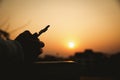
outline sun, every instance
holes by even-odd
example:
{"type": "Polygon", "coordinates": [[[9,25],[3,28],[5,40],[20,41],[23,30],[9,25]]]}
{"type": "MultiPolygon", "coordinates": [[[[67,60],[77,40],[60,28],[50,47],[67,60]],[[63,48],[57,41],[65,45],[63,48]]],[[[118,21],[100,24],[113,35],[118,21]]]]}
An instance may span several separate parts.
{"type": "Polygon", "coordinates": [[[69,48],[74,48],[75,47],[75,43],[73,42],[69,42],[68,45],[69,48]]]}

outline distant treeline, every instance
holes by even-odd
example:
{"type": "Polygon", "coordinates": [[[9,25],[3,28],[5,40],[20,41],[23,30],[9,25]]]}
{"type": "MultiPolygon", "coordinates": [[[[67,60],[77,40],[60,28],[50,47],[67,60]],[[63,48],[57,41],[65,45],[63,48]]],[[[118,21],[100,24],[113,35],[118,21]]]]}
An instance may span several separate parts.
{"type": "Polygon", "coordinates": [[[87,49],[83,52],[76,52],[75,55],[71,56],[67,57],[69,58],[58,57],[58,56],[47,55],[46,54],[44,58],[39,58],[39,61],[63,61],[70,60],[71,62],[71,60],[76,62],[82,66],[86,66],[90,68],[91,66],[91,68],[102,67],[100,68],[105,67],[103,68],[107,67],[106,68],[118,69],[120,66],[119,67],[120,63],[120,52],[114,54],[110,56],[109,57],[104,54],[105,53],[99,52],[94,52],[94,51],[90,49],[87,49]]]}

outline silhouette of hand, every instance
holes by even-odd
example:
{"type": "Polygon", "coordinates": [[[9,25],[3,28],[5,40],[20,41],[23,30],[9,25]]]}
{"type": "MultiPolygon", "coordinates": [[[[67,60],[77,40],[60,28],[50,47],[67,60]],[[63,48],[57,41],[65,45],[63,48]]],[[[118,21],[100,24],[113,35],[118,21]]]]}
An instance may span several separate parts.
{"type": "Polygon", "coordinates": [[[38,38],[33,35],[28,31],[26,31],[22,33],[18,36],[17,36],[15,40],[17,41],[22,45],[24,53],[24,58],[25,62],[29,63],[30,61],[30,63],[35,61],[37,59],[38,55],[42,53],[42,48],[44,47],[44,43],[38,39],[38,38]]]}

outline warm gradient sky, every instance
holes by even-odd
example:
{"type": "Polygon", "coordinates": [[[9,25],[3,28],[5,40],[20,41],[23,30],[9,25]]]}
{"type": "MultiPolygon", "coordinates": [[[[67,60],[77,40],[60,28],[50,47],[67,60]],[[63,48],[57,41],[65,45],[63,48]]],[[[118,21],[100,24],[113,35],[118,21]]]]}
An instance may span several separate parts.
{"type": "MultiPolygon", "coordinates": [[[[118,0],[3,0],[3,2],[1,6],[0,7],[0,13],[1,23],[5,21],[6,16],[10,16],[8,21],[10,26],[7,30],[11,34],[11,38],[13,39],[20,33],[27,29],[31,31],[33,34],[36,30],[38,33],[39,29],[44,28],[47,24],[51,25],[51,26],[48,31],[41,36],[41,40],[45,42],[46,46],[44,48],[44,54],[57,54],[66,56],[72,54],[77,51],[84,51],[84,49],[89,48],[94,50],[95,51],[100,51],[108,53],[112,53],[120,51],[120,4],[118,0]],[[68,47],[68,43],[71,41],[75,43],[75,48],[71,49],[68,47]],[[25,28],[24,24],[25,25],[28,24],[25,28]],[[20,30],[15,30],[18,29],[20,30]]],[[[6,30],[6,26],[2,27],[3,30],[6,30]]]]}

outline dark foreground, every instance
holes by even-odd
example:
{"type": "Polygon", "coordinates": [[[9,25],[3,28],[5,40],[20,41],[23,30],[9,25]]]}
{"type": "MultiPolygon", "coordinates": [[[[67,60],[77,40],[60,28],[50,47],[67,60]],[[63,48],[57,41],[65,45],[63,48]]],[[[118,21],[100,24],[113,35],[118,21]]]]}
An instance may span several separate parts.
{"type": "Polygon", "coordinates": [[[3,77],[4,79],[9,78],[10,80],[14,79],[19,80],[17,79],[24,80],[120,80],[120,75],[119,77],[120,72],[118,68],[114,69],[112,67],[108,66],[101,65],[100,67],[100,65],[95,67],[89,66],[84,66],[78,63],[74,62],[68,62],[62,61],[64,62],[38,62],[33,64],[21,65],[16,65],[12,66],[10,65],[6,65],[3,69],[1,68],[2,71],[1,72],[2,74],[0,75],[1,79],[3,77]]]}

